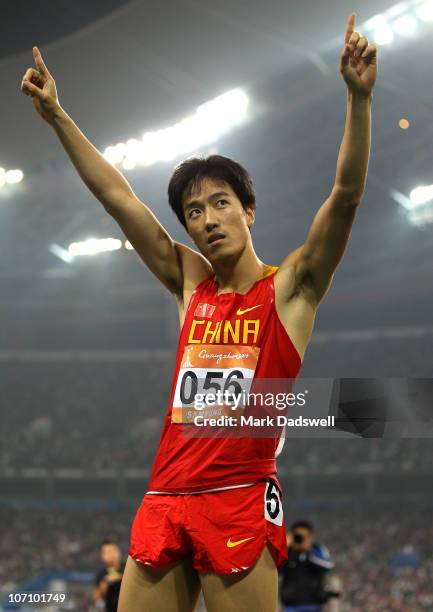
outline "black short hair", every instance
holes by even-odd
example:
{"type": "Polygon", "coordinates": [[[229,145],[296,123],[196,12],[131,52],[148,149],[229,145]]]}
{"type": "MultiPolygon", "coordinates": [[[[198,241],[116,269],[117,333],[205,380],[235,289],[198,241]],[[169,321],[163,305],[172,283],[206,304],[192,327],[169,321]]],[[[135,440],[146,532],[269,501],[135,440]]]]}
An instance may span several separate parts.
{"type": "Polygon", "coordinates": [[[298,520],[292,524],[290,530],[293,531],[298,528],[301,528],[306,529],[312,533],[315,531],[311,522],[307,520],[298,520]]]}
{"type": "Polygon", "coordinates": [[[201,182],[203,178],[209,178],[226,182],[233,190],[241,202],[244,209],[251,208],[255,210],[256,206],[254,185],[249,174],[245,168],[233,159],[219,155],[211,155],[207,157],[201,156],[194,156],[186,159],[176,166],[168,185],[168,197],[169,203],[182,225],[186,228],[186,223],[182,205],[182,198],[184,194],[188,196],[201,182]]]}
{"type": "Polygon", "coordinates": [[[112,539],[105,539],[101,542],[100,547],[101,548],[105,545],[114,545],[118,547],[119,547],[118,543],[114,540],[112,539]]]}

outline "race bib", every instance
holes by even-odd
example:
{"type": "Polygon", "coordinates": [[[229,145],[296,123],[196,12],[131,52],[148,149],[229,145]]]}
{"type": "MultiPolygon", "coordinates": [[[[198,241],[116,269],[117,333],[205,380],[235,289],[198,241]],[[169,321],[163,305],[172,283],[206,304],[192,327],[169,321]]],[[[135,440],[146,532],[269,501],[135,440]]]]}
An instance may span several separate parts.
{"type": "Polygon", "coordinates": [[[220,416],[234,414],[233,407],[243,408],[245,404],[244,399],[247,395],[251,387],[258,359],[260,348],[252,346],[226,345],[208,344],[210,345],[189,345],[185,346],[176,384],[171,420],[174,423],[193,423],[195,417],[199,414],[207,418],[216,418],[220,416]],[[234,397],[238,398],[235,405],[234,397]]]}

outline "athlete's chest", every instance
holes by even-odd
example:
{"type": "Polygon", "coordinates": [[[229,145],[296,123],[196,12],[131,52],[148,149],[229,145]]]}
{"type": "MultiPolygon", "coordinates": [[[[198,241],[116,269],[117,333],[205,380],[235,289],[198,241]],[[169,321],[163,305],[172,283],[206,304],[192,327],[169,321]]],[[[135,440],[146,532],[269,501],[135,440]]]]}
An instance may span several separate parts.
{"type": "Polygon", "coordinates": [[[270,312],[267,300],[257,301],[258,294],[251,291],[248,295],[234,294],[226,294],[218,295],[199,291],[192,298],[185,317],[178,349],[178,368],[174,385],[171,418],[172,423],[193,423],[198,413],[203,417],[210,418],[231,415],[231,406],[227,399],[217,403],[215,397],[226,392],[248,393],[255,375],[263,348],[262,343],[263,331],[270,312]]]}
{"type": "Polygon", "coordinates": [[[204,293],[193,296],[191,303],[186,315],[183,327],[183,339],[186,344],[220,344],[243,345],[257,345],[274,311],[273,297],[267,289],[259,286],[255,291],[250,292],[246,295],[231,293],[217,295],[204,293]]]}

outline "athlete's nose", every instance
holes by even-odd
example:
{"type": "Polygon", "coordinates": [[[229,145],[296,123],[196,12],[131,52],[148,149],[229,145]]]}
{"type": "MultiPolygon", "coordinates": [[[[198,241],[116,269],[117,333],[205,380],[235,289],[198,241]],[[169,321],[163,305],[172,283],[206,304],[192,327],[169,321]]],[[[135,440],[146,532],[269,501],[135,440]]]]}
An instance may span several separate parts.
{"type": "Polygon", "coordinates": [[[218,227],[218,223],[216,222],[210,221],[206,221],[206,229],[209,233],[217,227],[218,227]]]}
{"type": "Polygon", "coordinates": [[[219,223],[213,212],[207,211],[206,210],[205,217],[205,226],[207,231],[209,232],[219,226],[219,223]]]}

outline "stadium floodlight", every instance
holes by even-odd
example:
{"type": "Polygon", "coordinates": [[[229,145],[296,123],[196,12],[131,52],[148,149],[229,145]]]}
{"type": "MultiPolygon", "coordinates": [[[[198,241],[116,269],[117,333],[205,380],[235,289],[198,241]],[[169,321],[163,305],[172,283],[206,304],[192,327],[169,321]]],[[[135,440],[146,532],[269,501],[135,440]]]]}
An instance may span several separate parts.
{"type": "Polygon", "coordinates": [[[132,244],[131,244],[129,240],[127,240],[124,242],[124,246],[126,250],[134,250],[134,248],[132,244]]]}
{"type": "Polygon", "coordinates": [[[124,156],[126,145],[123,143],[119,143],[114,146],[110,146],[106,148],[103,154],[108,161],[114,165],[121,162],[124,156]]]}
{"type": "Polygon", "coordinates": [[[135,160],[128,157],[125,157],[122,162],[122,165],[124,169],[129,170],[134,169],[136,166],[137,165],[135,160]]]}
{"type": "Polygon", "coordinates": [[[398,34],[402,36],[411,36],[415,34],[417,30],[417,22],[415,18],[411,15],[404,15],[395,20],[392,24],[393,30],[398,34]]]}
{"type": "Polygon", "coordinates": [[[144,133],[141,140],[131,139],[124,143],[107,147],[104,152],[104,156],[112,165],[120,164],[127,170],[140,166],[149,166],[159,161],[169,161],[180,155],[196,151],[201,147],[213,143],[222,135],[243,122],[246,116],[249,100],[247,95],[240,89],[233,89],[198,107],[195,114],[190,116],[167,128],[144,133]]]}
{"type": "Polygon", "coordinates": [[[407,196],[400,192],[392,189],[390,192],[391,197],[403,208],[406,210],[412,210],[412,206],[413,206],[410,200],[407,196]]]}
{"type": "Polygon", "coordinates": [[[376,44],[381,45],[385,45],[393,42],[396,36],[403,38],[408,38],[415,35],[421,22],[433,22],[433,0],[408,0],[394,5],[382,13],[374,16],[365,22],[363,28],[371,33],[371,37],[376,44]]]}
{"type": "Polygon", "coordinates": [[[18,169],[8,170],[7,172],[4,168],[0,168],[0,188],[7,184],[16,184],[22,181],[24,175],[22,171],[18,169]]]}
{"type": "Polygon", "coordinates": [[[0,170],[0,189],[6,184],[16,184],[22,181],[24,176],[23,172],[19,169],[6,170],[1,167],[0,170]]]}
{"type": "Polygon", "coordinates": [[[392,30],[389,25],[385,25],[375,30],[373,35],[373,39],[375,43],[382,46],[391,43],[394,39],[394,35],[392,30]]]}
{"type": "Polygon", "coordinates": [[[205,125],[208,121],[215,129],[222,134],[229,130],[233,126],[242,121],[248,107],[248,98],[242,90],[236,89],[228,92],[198,107],[197,111],[197,115],[205,125]]]}
{"type": "Polygon", "coordinates": [[[369,31],[373,31],[377,30],[377,29],[385,26],[389,24],[388,23],[387,19],[384,14],[377,14],[375,15],[365,22],[364,29],[369,31]]]}
{"type": "Polygon", "coordinates": [[[433,222],[433,206],[427,206],[420,209],[409,211],[408,215],[408,219],[411,224],[418,227],[422,227],[433,222]]]}
{"type": "Polygon", "coordinates": [[[413,208],[417,208],[433,200],[433,185],[427,185],[423,186],[420,186],[414,189],[410,193],[410,200],[413,204],[413,208]]]}
{"type": "Polygon", "coordinates": [[[409,2],[401,2],[399,3],[394,5],[389,8],[386,12],[387,17],[390,18],[395,18],[400,16],[405,13],[406,13],[410,10],[410,6],[409,2]]]}
{"type": "Polygon", "coordinates": [[[22,181],[24,175],[22,171],[18,169],[12,169],[14,170],[10,170],[5,173],[5,179],[6,183],[10,184],[14,184],[18,183],[22,181]]]}
{"type": "Polygon", "coordinates": [[[68,252],[73,256],[94,255],[104,252],[122,249],[122,241],[114,238],[108,238],[100,239],[90,238],[84,241],[71,243],[68,248],[68,252]]]}
{"type": "Polygon", "coordinates": [[[433,0],[428,0],[421,3],[415,8],[415,12],[418,18],[422,21],[429,22],[433,22],[433,0]]]}
{"type": "Polygon", "coordinates": [[[422,207],[433,200],[433,185],[425,185],[423,186],[419,186],[410,191],[409,198],[397,190],[391,190],[391,197],[407,211],[411,211],[422,207]]]}
{"type": "Polygon", "coordinates": [[[52,243],[49,248],[50,252],[63,261],[63,262],[68,263],[72,263],[74,260],[74,256],[69,253],[69,251],[68,251],[59,245],[55,243],[52,243]]]}
{"type": "Polygon", "coordinates": [[[128,160],[131,167],[135,167],[138,163],[143,153],[143,142],[137,139],[130,139],[126,142],[126,146],[124,154],[125,156],[124,160],[128,160]]]}
{"type": "Polygon", "coordinates": [[[420,227],[433,222],[433,185],[423,185],[415,188],[410,192],[409,197],[395,190],[391,190],[391,196],[405,211],[408,221],[413,225],[420,227]]]}
{"type": "Polygon", "coordinates": [[[377,44],[382,45],[388,44],[393,41],[394,37],[393,33],[387,18],[384,14],[378,14],[368,20],[365,24],[365,29],[372,32],[373,41],[377,44]]]}

